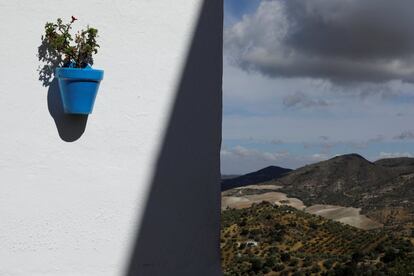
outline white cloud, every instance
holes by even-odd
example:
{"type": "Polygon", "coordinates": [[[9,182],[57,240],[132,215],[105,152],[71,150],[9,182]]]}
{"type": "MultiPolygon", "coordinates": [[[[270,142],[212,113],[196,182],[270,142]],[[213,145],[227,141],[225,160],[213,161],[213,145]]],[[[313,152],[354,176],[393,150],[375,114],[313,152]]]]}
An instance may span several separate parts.
{"type": "Polygon", "coordinates": [[[413,64],[414,46],[414,34],[411,29],[414,21],[410,11],[414,6],[413,1],[399,0],[392,1],[386,0],[317,0],[313,1],[295,0],[274,0],[270,1],[262,1],[256,12],[244,17],[238,22],[225,30],[225,53],[236,64],[246,70],[255,70],[272,77],[307,77],[328,80],[337,83],[381,83],[392,80],[414,81],[414,68],[413,64]]]}
{"type": "MultiPolygon", "coordinates": [[[[375,112],[375,107],[371,110],[355,114],[351,114],[352,106],[348,114],[343,111],[329,112],[324,116],[317,116],[317,114],[304,114],[263,116],[253,115],[238,115],[240,114],[227,115],[223,117],[223,138],[233,140],[246,139],[246,137],[251,137],[255,140],[270,141],[276,137],[286,143],[304,143],[311,146],[324,144],[327,147],[334,143],[340,143],[362,148],[371,143],[386,141],[391,138],[393,133],[401,133],[406,126],[412,124],[412,119],[408,116],[401,117],[389,115],[396,110],[378,109],[375,112]],[[331,140],[323,142],[318,138],[321,134],[328,135],[331,140]]],[[[411,110],[410,114],[414,115],[411,110]]]]}
{"type": "Polygon", "coordinates": [[[242,174],[250,172],[272,165],[289,168],[297,168],[309,164],[325,160],[330,158],[330,155],[321,153],[308,155],[302,155],[292,154],[286,151],[274,152],[266,151],[262,151],[255,149],[250,149],[239,145],[229,149],[225,148],[221,149],[221,168],[223,174],[242,174]]]}
{"type": "Polygon", "coordinates": [[[232,156],[240,158],[246,158],[259,160],[266,161],[275,161],[279,160],[287,155],[289,155],[285,152],[274,153],[268,152],[263,152],[258,150],[245,148],[239,145],[236,146],[230,149],[222,149],[221,152],[222,157],[225,157],[232,156]]]}
{"type": "Polygon", "coordinates": [[[311,158],[316,162],[329,159],[329,155],[321,153],[317,153],[312,155],[311,154],[311,158]]]}
{"type": "Polygon", "coordinates": [[[331,105],[326,100],[322,99],[313,99],[309,97],[309,96],[302,92],[294,92],[296,93],[286,96],[283,100],[283,105],[288,108],[295,107],[307,108],[312,107],[325,107],[331,105]]]}
{"type": "Polygon", "coordinates": [[[413,154],[409,152],[380,152],[379,157],[380,158],[388,158],[405,157],[413,157],[413,154]]]}

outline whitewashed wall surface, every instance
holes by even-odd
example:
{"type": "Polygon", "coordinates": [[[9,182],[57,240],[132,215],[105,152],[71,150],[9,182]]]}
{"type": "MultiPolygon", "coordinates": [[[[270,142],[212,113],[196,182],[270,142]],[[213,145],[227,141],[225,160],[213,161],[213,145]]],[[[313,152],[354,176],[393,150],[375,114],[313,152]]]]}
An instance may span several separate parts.
{"type": "Polygon", "coordinates": [[[14,1],[0,0],[0,275],[220,275],[219,240],[219,153],[221,137],[222,14],[222,0],[128,0],[14,1]],[[43,65],[37,56],[45,23],[59,17],[68,21],[73,14],[79,19],[73,24],[75,30],[89,24],[99,30],[98,42],[101,47],[95,59],[94,68],[105,69],[105,76],[100,87],[93,113],[87,117],[66,115],[62,113],[61,101],[57,84],[45,85],[40,81],[38,68],[43,65]]]}

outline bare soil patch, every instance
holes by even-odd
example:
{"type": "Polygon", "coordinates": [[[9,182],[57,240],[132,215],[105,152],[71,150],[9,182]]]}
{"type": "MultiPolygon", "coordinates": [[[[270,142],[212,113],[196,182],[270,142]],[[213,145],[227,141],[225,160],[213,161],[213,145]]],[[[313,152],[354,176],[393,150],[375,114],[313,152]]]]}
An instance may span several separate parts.
{"type": "MultiPolygon", "coordinates": [[[[241,209],[250,207],[255,203],[266,201],[276,205],[287,205],[303,211],[347,224],[365,230],[379,228],[383,227],[383,225],[375,221],[360,213],[361,209],[357,208],[331,205],[324,205],[320,204],[307,207],[304,204],[300,199],[294,198],[289,198],[285,193],[277,192],[266,192],[268,193],[259,194],[236,196],[226,196],[225,193],[222,197],[222,210],[229,208],[241,209]]],[[[267,186],[268,189],[272,190],[280,188],[280,186],[274,185],[251,185],[238,189],[258,189],[263,190],[267,186]]]]}

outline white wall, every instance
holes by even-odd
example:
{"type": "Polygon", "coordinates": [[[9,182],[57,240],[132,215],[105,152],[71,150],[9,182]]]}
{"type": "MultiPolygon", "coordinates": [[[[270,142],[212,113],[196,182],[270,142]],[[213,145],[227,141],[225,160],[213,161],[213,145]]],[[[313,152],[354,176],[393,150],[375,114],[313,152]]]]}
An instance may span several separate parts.
{"type": "Polygon", "coordinates": [[[0,271],[0,275],[219,275],[219,151],[221,135],[221,82],[222,0],[196,0],[86,1],[82,0],[62,1],[0,1],[0,271]],[[75,28],[89,24],[99,30],[101,50],[96,57],[94,67],[106,70],[98,95],[93,114],[87,119],[77,119],[61,114],[55,86],[44,87],[39,80],[37,51],[45,22],[61,17],[67,19],[72,15],[78,17],[75,28]]]}

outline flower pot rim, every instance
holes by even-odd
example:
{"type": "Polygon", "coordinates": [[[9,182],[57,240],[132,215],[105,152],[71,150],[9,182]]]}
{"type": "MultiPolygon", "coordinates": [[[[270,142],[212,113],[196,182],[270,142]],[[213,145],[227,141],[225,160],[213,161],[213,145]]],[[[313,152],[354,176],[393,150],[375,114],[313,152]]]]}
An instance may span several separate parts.
{"type": "Polygon", "coordinates": [[[95,81],[101,81],[103,78],[104,74],[104,70],[100,69],[95,69],[91,67],[80,68],[66,67],[58,67],[55,71],[55,75],[57,78],[70,79],[88,80],[95,81]]]}

